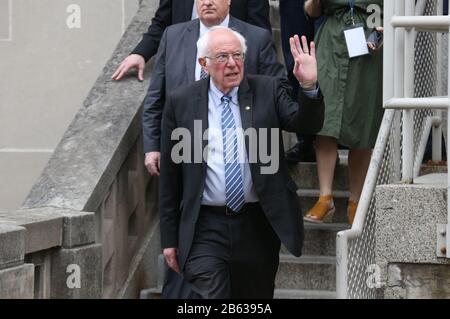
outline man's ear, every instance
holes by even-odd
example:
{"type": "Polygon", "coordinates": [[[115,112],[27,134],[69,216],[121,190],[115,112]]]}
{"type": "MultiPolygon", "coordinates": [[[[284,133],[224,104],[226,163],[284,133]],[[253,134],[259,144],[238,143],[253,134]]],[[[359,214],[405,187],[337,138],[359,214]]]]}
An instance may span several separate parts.
{"type": "Polygon", "coordinates": [[[208,67],[206,61],[206,59],[201,57],[201,58],[198,59],[198,62],[205,71],[206,72],[208,73],[208,67]]]}

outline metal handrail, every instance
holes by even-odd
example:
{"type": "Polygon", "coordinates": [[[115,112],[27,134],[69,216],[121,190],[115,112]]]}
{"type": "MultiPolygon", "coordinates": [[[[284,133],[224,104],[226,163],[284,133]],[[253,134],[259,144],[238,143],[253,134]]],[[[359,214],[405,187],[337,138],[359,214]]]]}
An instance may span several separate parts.
{"type": "Polygon", "coordinates": [[[406,110],[417,109],[447,109],[450,104],[450,99],[447,97],[430,97],[428,98],[393,98],[388,100],[384,105],[385,108],[406,110]]]}
{"type": "Polygon", "coordinates": [[[351,229],[338,232],[336,239],[336,261],[337,281],[336,285],[337,289],[337,297],[341,299],[348,298],[347,286],[348,280],[348,241],[356,238],[360,236],[363,230],[364,224],[371,200],[376,187],[377,177],[381,168],[381,163],[383,160],[384,151],[387,145],[394,117],[396,111],[392,110],[387,110],[384,115],[376,143],[377,147],[374,149],[366,178],[364,184],[361,197],[358,203],[355,219],[351,229]]]}
{"type": "MultiPolygon", "coordinates": [[[[415,63],[414,48],[417,32],[423,30],[429,32],[449,32],[450,20],[449,16],[434,16],[418,17],[413,15],[423,14],[427,0],[398,0],[394,1],[388,0],[384,1],[385,35],[384,55],[385,59],[384,66],[383,101],[386,109],[368,171],[352,228],[338,233],[336,239],[336,285],[338,298],[349,298],[349,266],[349,242],[361,238],[372,201],[383,161],[383,156],[387,148],[390,137],[393,141],[394,176],[398,176],[399,166],[402,162],[402,181],[411,183],[418,172],[417,166],[421,161],[425,149],[423,137],[418,149],[418,154],[414,155],[413,125],[415,109],[448,109],[450,104],[449,97],[414,98],[414,70],[410,67],[415,63]],[[403,118],[402,131],[402,158],[400,158],[400,125],[394,125],[399,119],[400,113],[402,109],[403,118]],[[392,130],[395,136],[389,136],[392,130]]],[[[441,124],[439,111],[436,116],[428,118],[425,124],[425,131],[427,135],[432,126],[441,124]]],[[[440,131],[436,130],[433,136],[438,136],[439,143],[434,144],[433,155],[441,152],[440,131]]],[[[450,234],[450,214],[448,214],[447,234],[450,234]]],[[[450,247],[450,236],[447,236],[447,247],[450,247]]],[[[447,257],[450,258],[450,249],[447,249],[447,257]]],[[[442,1],[438,0],[438,6],[442,5],[442,1]]],[[[448,211],[450,211],[450,201],[448,201],[448,211]]],[[[448,181],[450,186],[450,173],[448,181]]],[[[448,131],[450,134],[450,124],[448,131]]]]}

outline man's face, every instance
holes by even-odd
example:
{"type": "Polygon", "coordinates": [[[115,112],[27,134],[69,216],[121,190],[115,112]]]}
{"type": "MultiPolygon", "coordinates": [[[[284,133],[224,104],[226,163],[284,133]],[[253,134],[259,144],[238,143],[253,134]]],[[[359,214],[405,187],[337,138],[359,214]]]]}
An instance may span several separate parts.
{"type": "Polygon", "coordinates": [[[232,0],[196,0],[197,10],[199,18],[202,22],[202,23],[208,27],[219,25],[225,18],[229,12],[229,7],[232,0]]]}
{"type": "Polygon", "coordinates": [[[227,94],[235,87],[239,86],[243,78],[244,72],[244,59],[242,55],[242,59],[234,58],[231,55],[239,56],[242,52],[241,44],[236,36],[232,32],[225,30],[217,30],[211,32],[209,42],[208,50],[209,58],[206,59],[207,63],[204,67],[213,80],[215,85],[225,94],[227,94]],[[217,58],[225,55],[227,56],[225,62],[219,62],[217,58]]]}

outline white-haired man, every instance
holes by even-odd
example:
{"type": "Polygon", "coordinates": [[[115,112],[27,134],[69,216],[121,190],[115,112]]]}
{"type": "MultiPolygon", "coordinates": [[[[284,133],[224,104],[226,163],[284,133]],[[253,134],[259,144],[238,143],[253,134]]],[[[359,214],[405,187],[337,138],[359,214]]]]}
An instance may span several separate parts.
{"type": "Polygon", "coordinates": [[[270,32],[265,29],[246,23],[230,15],[230,0],[212,0],[207,1],[196,1],[198,15],[198,19],[168,27],[163,34],[156,58],[151,81],[145,101],[143,113],[143,136],[144,142],[145,164],[151,176],[159,175],[161,120],[166,95],[182,85],[191,83],[202,78],[201,68],[197,62],[198,54],[196,46],[197,41],[209,28],[220,25],[232,28],[244,35],[249,43],[249,49],[245,58],[246,72],[252,74],[262,74],[281,77],[285,77],[288,85],[286,69],[277,60],[276,50],[270,32]]]}
{"type": "Polygon", "coordinates": [[[299,209],[295,183],[289,177],[280,130],[314,133],[321,129],[323,121],[323,100],[316,87],[317,73],[314,44],[311,42],[311,54],[304,37],[301,45],[297,35],[291,39],[291,49],[295,62],[294,73],[303,88],[299,94],[300,108],[298,103],[292,100],[279,78],[266,76],[245,75],[244,59],[246,52],[245,40],[240,34],[226,27],[214,27],[198,40],[199,63],[210,77],[180,88],[169,95],[164,112],[162,129],[160,195],[161,241],[166,262],[175,272],[181,272],[200,298],[273,298],[275,276],[278,268],[280,241],[296,256],[300,256],[303,242],[303,219],[299,209]],[[188,130],[192,137],[183,153],[183,157],[198,158],[196,151],[208,156],[200,156],[200,162],[175,160],[173,151],[178,143],[174,138],[177,129],[188,130]],[[273,159],[278,162],[278,170],[265,174],[264,167],[267,163],[261,158],[259,151],[264,148],[278,155],[273,159]],[[257,140],[238,138],[238,131],[256,131],[257,140]],[[309,98],[303,90],[311,90],[309,98]],[[200,126],[201,132],[195,131],[200,126]]]}

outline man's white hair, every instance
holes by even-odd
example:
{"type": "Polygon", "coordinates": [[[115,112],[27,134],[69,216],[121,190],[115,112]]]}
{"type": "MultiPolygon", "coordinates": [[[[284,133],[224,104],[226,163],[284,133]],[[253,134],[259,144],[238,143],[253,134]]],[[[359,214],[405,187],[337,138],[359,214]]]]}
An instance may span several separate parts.
{"type": "Polygon", "coordinates": [[[215,26],[211,28],[205,33],[205,34],[201,36],[197,42],[197,50],[199,54],[198,56],[201,57],[205,57],[209,55],[208,48],[211,33],[217,30],[225,30],[230,32],[236,36],[240,42],[242,53],[245,54],[247,50],[247,47],[245,38],[238,32],[230,28],[223,26],[215,26]]]}

